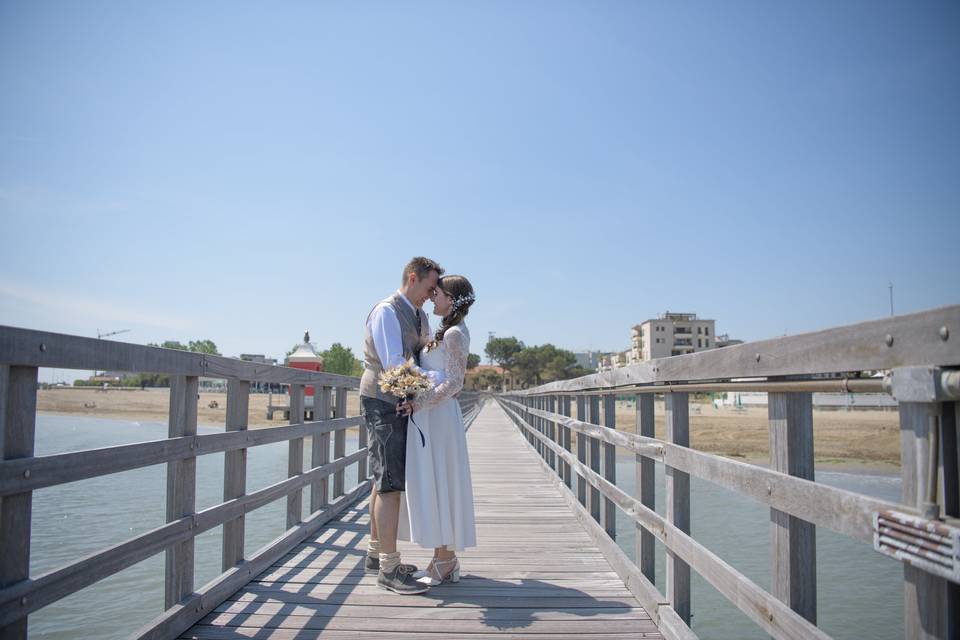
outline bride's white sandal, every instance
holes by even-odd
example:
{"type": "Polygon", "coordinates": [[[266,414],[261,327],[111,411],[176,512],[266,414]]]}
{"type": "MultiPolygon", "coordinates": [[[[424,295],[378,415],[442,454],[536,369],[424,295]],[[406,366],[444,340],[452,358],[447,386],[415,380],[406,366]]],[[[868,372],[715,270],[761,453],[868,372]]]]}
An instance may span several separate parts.
{"type": "Polygon", "coordinates": [[[447,560],[439,560],[435,559],[431,561],[426,570],[418,571],[414,575],[418,582],[432,586],[436,586],[445,582],[449,582],[456,583],[460,581],[460,567],[458,557],[455,556],[447,560]],[[441,564],[444,568],[452,564],[454,567],[445,573],[441,569],[441,564]]]}

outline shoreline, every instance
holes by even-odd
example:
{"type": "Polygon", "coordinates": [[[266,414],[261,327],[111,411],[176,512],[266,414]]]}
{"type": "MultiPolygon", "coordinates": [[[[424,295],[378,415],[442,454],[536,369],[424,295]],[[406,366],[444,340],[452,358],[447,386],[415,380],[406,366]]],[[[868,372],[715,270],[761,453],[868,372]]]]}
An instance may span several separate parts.
{"type": "MultiPolygon", "coordinates": [[[[822,471],[848,473],[860,475],[889,476],[900,476],[900,465],[884,461],[868,460],[850,457],[852,458],[815,458],[815,471],[822,471]]],[[[91,418],[121,422],[147,422],[161,425],[166,424],[166,416],[154,413],[134,412],[121,414],[95,411],[60,411],[38,410],[37,415],[91,418]]],[[[720,452],[703,451],[760,467],[769,467],[769,460],[766,456],[752,455],[748,456],[726,455],[720,452]]],[[[282,419],[276,421],[251,424],[247,427],[252,430],[286,425],[282,419]]],[[[208,428],[224,431],[224,424],[198,421],[198,427],[208,428]]],[[[634,454],[618,450],[617,461],[633,460],[634,454]]],[[[358,433],[358,427],[347,428],[347,433],[358,433]]]]}

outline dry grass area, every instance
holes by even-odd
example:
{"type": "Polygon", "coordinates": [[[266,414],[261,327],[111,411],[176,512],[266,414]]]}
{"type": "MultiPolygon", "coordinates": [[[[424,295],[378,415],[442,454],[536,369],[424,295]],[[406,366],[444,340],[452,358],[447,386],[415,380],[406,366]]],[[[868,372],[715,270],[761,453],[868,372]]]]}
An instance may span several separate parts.
{"type": "MultiPolygon", "coordinates": [[[[817,463],[843,463],[848,466],[869,468],[880,471],[898,469],[900,457],[900,434],[898,413],[894,411],[870,410],[844,411],[814,411],[814,434],[815,458],[817,463]]],[[[740,410],[729,408],[716,409],[710,404],[690,403],[690,440],[693,448],[703,451],[754,462],[766,462],[769,458],[769,433],[766,407],[750,407],[740,410]]],[[[633,404],[617,403],[617,430],[635,432],[635,410],[633,404]]],[[[664,408],[662,401],[656,404],[656,433],[659,438],[665,437],[664,408]]]]}
{"type": "MultiPolygon", "coordinates": [[[[63,388],[38,391],[38,411],[44,412],[91,416],[127,420],[166,422],[169,409],[169,389],[121,390],[114,389],[105,392],[92,388],[63,388]]],[[[198,402],[198,422],[203,425],[220,426],[225,425],[226,405],[226,393],[201,392],[198,402]],[[217,408],[210,408],[211,402],[216,402],[217,408]]],[[[276,412],[272,421],[266,419],[268,394],[250,394],[248,427],[252,428],[284,425],[283,414],[276,412]]],[[[351,416],[359,414],[359,398],[356,392],[348,393],[347,414],[351,416]]],[[[274,404],[287,404],[289,399],[285,396],[274,394],[274,404]]]]}

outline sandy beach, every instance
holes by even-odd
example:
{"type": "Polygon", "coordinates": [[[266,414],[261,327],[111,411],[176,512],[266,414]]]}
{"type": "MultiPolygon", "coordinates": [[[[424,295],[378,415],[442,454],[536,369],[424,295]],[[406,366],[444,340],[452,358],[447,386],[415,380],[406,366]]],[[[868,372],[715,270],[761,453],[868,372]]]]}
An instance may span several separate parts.
{"type": "MultiPolygon", "coordinates": [[[[814,411],[815,455],[817,465],[858,472],[893,473],[899,469],[899,429],[897,411],[814,411]]],[[[709,404],[692,403],[690,413],[691,446],[697,449],[763,465],[769,460],[769,436],[766,407],[750,407],[739,410],[728,408],[718,409],[709,404]]],[[[166,422],[169,402],[169,389],[123,390],[100,391],[86,388],[42,389],[38,395],[38,411],[129,420],[166,422]]],[[[198,406],[198,423],[209,426],[223,426],[225,418],[226,393],[201,392],[198,406]],[[211,409],[210,402],[216,402],[218,406],[211,409]]],[[[282,414],[277,412],[273,421],[266,420],[267,394],[250,394],[249,428],[284,425],[282,414]]],[[[635,411],[631,403],[617,403],[617,426],[619,430],[634,432],[635,411]]],[[[657,402],[656,434],[664,438],[663,402],[657,402]]],[[[354,391],[348,395],[348,415],[359,414],[359,397],[354,391]]],[[[287,398],[274,396],[274,402],[285,403],[287,398]]]]}

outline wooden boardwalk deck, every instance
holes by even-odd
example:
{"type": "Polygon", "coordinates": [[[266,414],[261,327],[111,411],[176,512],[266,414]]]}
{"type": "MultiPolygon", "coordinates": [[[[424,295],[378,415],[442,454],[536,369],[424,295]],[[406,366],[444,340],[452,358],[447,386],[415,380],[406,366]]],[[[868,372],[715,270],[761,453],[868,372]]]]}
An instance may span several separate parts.
{"type": "MultiPolygon", "coordinates": [[[[377,589],[374,576],[364,574],[362,566],[369,531],[366,499],[245,586],[181,637],[195,639],[265,638],[282,640],[314,638],[487,638],[521,637],[554,638],[663,638],[655,624],[607,563],[553,485],[547,483],[541,465],[501,408],[491,401],[482,410],[468,432],[478,531],[478,545],[460,554],[464,576],[460,583],[440,585],[421,596],[399,596],[377,589]]],[[[431,552],[402,542],[403,560],[425,566],[431,552]]]]}

